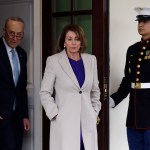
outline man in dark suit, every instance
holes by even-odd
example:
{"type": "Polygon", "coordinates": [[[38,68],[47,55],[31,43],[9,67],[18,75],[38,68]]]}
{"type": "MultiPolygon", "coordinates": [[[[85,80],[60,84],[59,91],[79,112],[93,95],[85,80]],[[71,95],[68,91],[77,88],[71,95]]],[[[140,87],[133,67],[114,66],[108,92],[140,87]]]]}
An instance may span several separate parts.
{"type": "Polygon", "coordinates": [[[123,78],[119,88],[117,92],[111,95],[110,104],[113,107],[117,106],[130,92],[130,96],[128,112],[126,124],[127,128],[127,133],[129,148],[131,150],[150,150],[150,8],[135,8],[135,9],[138,13],[137,18],[136,16],[136,21],[138,21],[138,31],[141,36],[141,41],[138,42],[130,46],[128,49],[126,57],[125,74],[123,78]]]}
{"type": "Polygon", "coordinates": [[[28,117],[28,113],[27,92],[26,88],[27,84],[27,69],[26,67],[27,57],[26,53],[19,45],[22,40],[24,36],[24,22],[21,18],[17,17],[10,17],[6,20],[5,25],[3,31],[3,35],[0,39],[0,150],[21,150],[24,130],[28,131],[30,129],[30,125],[28,117]]]}

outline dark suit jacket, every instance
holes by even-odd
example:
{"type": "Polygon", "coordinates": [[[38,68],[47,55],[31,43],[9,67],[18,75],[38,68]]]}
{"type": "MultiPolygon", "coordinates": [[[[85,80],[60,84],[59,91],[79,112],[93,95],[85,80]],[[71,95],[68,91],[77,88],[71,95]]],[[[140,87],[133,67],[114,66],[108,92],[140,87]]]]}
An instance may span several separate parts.
{"type": "Polygon", "coordinates": [[[117,92],[111,95],[115,102],[115,105],[117,105],[130,93],[129,105],[127,119],[126,123],[127,127],[133,127],[139,129],[150,129],[150,88],[143,89],[139,89],[131,88],[131,82],[136,83],[138,78],[140,83],[150,83],[150,39],[145,42],[138,42],[128,48],[127,54],[126,56],[125,75],[123,78],[119,88],[117,92]],[[146,57],[149,56],[149,58],[146,57]]]}
{"type": "Polygon", "coordinates": [[[13,79],[12,71],[11,66],[7,52],[4,44],[2,38],[0,38],[0,115],[3,119],[3,121],[6,121],[10,119],[12,115],[13,111],[14,98],[15,99],[16,97],[16,111],[17,117],[21,119],[26,118],[28,118],[28,110],[27,105],[28,107],[27,100],[27,92],[26,88],[27,84],[27,70],[26,66],[27,58],[26,52],[20,47],[18,46],[16,49],[20,63],[20,73],[17,85],[16,88],[13,79]]]}

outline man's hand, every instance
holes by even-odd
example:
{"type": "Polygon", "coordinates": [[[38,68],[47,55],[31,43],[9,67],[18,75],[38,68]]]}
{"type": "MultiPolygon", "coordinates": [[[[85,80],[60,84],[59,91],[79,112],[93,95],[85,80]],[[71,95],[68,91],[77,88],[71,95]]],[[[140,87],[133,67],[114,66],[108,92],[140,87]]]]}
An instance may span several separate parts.
{"type": "Polygon", "coordinates": [[[30,123],[28,118],[24,118],[23,121],[24,129],[25,131],[29,131],[30,129],[30,123]]]}

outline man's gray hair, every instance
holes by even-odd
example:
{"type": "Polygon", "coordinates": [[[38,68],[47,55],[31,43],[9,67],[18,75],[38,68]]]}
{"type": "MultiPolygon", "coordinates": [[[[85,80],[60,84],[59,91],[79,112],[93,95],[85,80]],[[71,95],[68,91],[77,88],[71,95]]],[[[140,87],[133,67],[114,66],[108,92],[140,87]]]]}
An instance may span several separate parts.
{"type": "Polygon", "coordinates": [[[15,16],[10,16],[12,17],[8,17],[5,22],[5,26],[3,27],[7,28],[7,25],[10,20],[15,21],[22,22],[25,26],[24,20],[22,18],[15,16]]]}

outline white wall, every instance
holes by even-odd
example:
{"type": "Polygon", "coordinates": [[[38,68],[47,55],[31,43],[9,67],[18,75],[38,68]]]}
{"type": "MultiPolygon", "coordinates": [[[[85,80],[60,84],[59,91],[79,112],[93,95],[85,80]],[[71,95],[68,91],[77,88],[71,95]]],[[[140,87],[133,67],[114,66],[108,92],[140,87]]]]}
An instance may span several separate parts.
{"type": "MultiPolygon", "coordinates": [[[[124,74],[124,69],[126,53],[128,47],[132,44],[140,40],[141,37],[138,35],[137,28],[137,23],[135,20],[137,14],[134,10],[135,7],[150,7],[150,1],[148,0],[110,0],[110,38],[109,36],[110,44],[110,94],[111,94],[117,90],[124,74]]],[[[126,134],[126,125],[125,127],[128,104],[128,96],[126,99],[115,108],[114,109],[110,108],[110,150],[128,150],[128,146],[126,134]]]]}
{"type": "MultiPolygon", "coordinates": [[[[34,31],[34,35],[33,39],[34,39],[33,43],[34,51],[35,52],[34,55],[33,59],[34,61],[34,137],[34,141],[33,146],[34,144],[34,150],[42,150],[42,104],[41,106],[39,94],[41,81],[42,75],[42,39],[42,0],[32,0],[34,1],[34,5],[33,12],[34,16],[33,23],[34,21],[33,27],[34,31]]],[[[28,150],[30,149],[25,149],[28,150]]]]}

